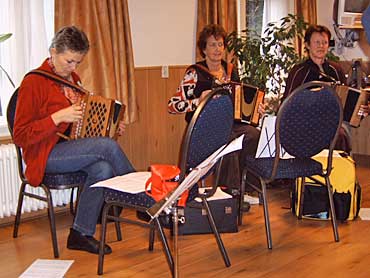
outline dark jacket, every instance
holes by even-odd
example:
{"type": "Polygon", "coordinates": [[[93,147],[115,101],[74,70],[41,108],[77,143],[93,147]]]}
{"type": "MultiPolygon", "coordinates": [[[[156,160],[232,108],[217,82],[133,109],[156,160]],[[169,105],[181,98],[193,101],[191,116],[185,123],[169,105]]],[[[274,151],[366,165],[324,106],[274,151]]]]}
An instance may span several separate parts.
{"type": "Polygon", "coordinates": [[[307,59],[306,61],[293,67],[288,76],[286,83],[285,91],[283,96],[282,101],[286,99],[294,89],[303,84],[312,81],[320,81],[331,82],[338,81],[343,84],[346,84],[346,79],[342,69],[338,64],[331,61],[326,60],[323,64],[323,72],[320,70],[318,65],[314,63],[311,59],[307,59]]]}

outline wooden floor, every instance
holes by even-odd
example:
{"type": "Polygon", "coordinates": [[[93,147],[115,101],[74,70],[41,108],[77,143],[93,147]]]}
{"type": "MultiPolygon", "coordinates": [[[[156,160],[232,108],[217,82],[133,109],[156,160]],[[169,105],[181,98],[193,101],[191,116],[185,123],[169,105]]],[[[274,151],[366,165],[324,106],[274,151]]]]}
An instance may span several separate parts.
{"type": "MultiPolygon", "coordinates": [[[[254,277],[265,278],[284,277],[349,277],[353,278],[370,277],[370,221],[357,220],[339,224],[340,243],[334,243],[331,222],[306,220],[298,221],[287,208],[289,204],[288,191],[283,188],[268,189],[270,204],[270,211],[273,246],[272,250],[267,250],[262,206],[254,205],[244,217],[244,223],[238,233],[224,234],[222,236],[232,264],[230,268],[225,267],[213,237],[208,235],[183,236],[179,238],[180,256],[180,277],[254,277]]],[[[147,251],[147,229],[124,223],[123,228],[124,241],[120,242],[115,241],[113,225],[109,227],[108,241],[114,252],[106,257],[103,277],[171,277],[160,243],[156,241],[154,252],[147,251]]],[[[18,277],[36,258],[53,259],[50,236],[47,219],[43,218],[21,224],[18,239],[12,239],[12,226],[0,228],[0,277],[18,277]]],[[[97,277],[97,255],[66,249],[66,241],[72,220],[69,214],[57,215],[57,230],[61,259],[75,260],[65,277],[97,277]]],[[[362,207],[370,207],[370,169],[358,168],[358,175],[363,191],[362,207]]]]}

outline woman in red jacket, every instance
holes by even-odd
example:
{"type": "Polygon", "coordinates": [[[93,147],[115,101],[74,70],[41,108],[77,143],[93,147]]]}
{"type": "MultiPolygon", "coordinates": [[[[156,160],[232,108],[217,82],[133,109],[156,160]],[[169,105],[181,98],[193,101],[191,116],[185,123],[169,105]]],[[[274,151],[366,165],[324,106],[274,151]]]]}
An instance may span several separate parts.
{"type": "MultiPolygon", "coordinates": [[[[45,172],[54,173],[62,173],[82,170],[87,173],[87,179],[80,197],[75,219],[68,238],[67,248],[85,251],[98,254],[99,243],[93,236],[95,232],[96,224],[104,201],[102,188],[90,188],[90,185],[102,180],[134,171],[133,167],[119,146],[114,140],[104,137],[86,138],[68,141],[63,140],[57,133],[69,135],[71,123],[82,118],[82,109],[78,101],[81,97],[79,92],[67,86],[43,76],[34,74],[29,74],[24,78],[19,89],[14,127],[14,142],[22,148],[24,160],[26,164],[26,176],[31,185],[38,186],[42,180],[45,172]]],[[[82,61],[89,49],[89,42],[84,32],[72,26],[63,28],[56,33],[50,48],[50,55],[38,69],[43,70],[76,84],[80,86],[80,79],[74,71],[82,61]]],[[[112,252],[110,247],[106,244],[104,252],[108,254],[112,252]]],[[[119,133],[123,133],[124,126],[121,122],[119,133]]]]}

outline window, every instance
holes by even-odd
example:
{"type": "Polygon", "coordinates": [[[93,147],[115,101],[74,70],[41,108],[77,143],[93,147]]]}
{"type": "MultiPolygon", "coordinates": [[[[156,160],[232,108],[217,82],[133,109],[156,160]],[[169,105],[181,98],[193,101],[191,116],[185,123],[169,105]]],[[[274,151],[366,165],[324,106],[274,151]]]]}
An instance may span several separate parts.
{"type": "MultiPolygon", "coordinates": [[[[19,0],[0,0],[0,34],[8,33],[12,33],[11,38],[1,43],[0,44],[0,64],[7,71],[17,88],[26,72],[39,66],[48,55],[48,48],[54,32],[54,0],[25,1],[19,0]]],[[[15,89],[11,84],[2,70],[0,73],[0,92],[2,117],[0,115],[0,137],[8,135],[6,119],[6,108],[9,100],[15,89]]]]}
{"type": "Polygon", "coordinates": [[[238,19],[239,17],[239,30],[244,30],[247,26],[249,29],[253,29],[262,34],[263,28],[268,22],[278,21],[279,19],[288,15],[288,13],[294,13],[294,0],[239,0],[239,5],[240,9],[238,19]]]}
{"type": "Polygon", "coordinates": [[[251,30],[255,30],[258,34],[262,34],[263,15],[264,5],[264,0],[245,0],[246,2],[246,8],[245,6],[246,12],[246,27],[251,30]]]}

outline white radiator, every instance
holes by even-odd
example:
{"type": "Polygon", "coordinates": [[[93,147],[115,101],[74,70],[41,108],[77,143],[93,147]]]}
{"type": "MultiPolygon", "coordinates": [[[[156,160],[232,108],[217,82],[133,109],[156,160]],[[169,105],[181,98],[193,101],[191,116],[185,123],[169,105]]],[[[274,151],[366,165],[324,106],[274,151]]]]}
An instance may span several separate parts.
{"type": "MultiPolygon", "coordinates": [[[[16,150],[14,144],[1,144],[0,147],[0,218],[11,216],[16,214],[18,200],[19,190],[21,182],[18,172],[18,168],[16,150]]],[[[59,206],[69,204],[71,188],[66,190],[52,190],[53,206],[59,206]]],[[[33,198],[24,197],[23,203],[22,212],[29,212],[38,210],[47,207],[47,203],[33,198]]],[[[26,191],[44,195],[42,188],[36,188],[31,186],[27,186],[26,191]]]]}

